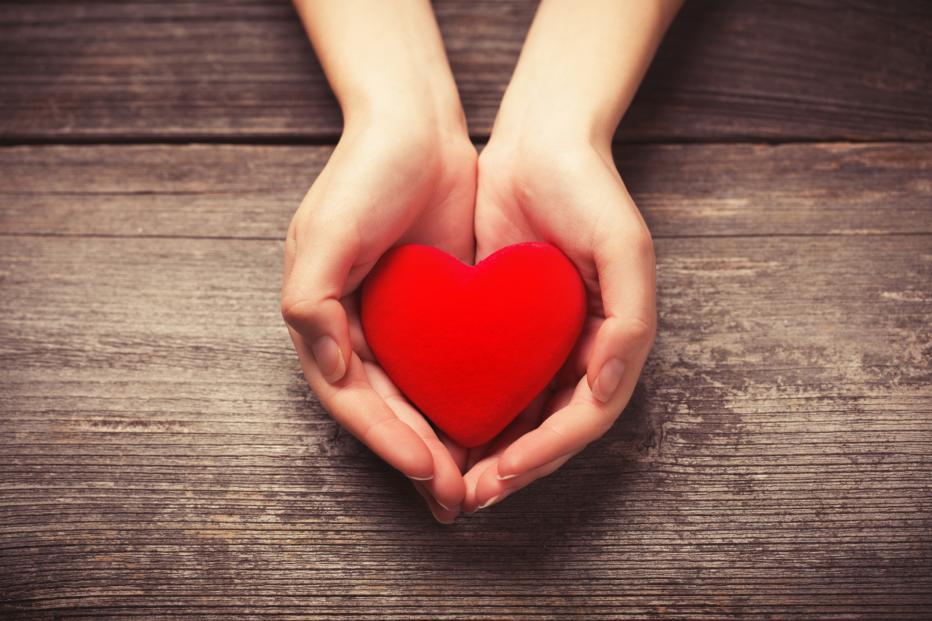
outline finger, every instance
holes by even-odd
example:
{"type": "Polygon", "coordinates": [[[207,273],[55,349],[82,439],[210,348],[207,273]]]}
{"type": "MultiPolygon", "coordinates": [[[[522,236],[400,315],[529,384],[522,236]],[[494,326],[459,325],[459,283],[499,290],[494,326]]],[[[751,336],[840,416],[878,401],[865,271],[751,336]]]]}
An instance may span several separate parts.
{"type": "Polygon", "coordinates": [[[351,346],[352,350],[359,354],[360,358],[367,362],[376,362],[375,357],[368,345],[363,331],[359,309],[359,295],[355,292],[346,296],[341,300],[347,314],[351,346]]]}
{"type": "MultiPolygon", "coordinates": [[[[600,228],[593,249],[593,257],[598,274],[604,312],[606,318],[598,330],[587,366],[587,380],[593,395],[603,403],[611,402],[618,406],[624,404],[614,397],[631,378],[638,376],[653,342],[656,327],[655,272],[655,260],[651,238],[643,222],[637,214],[619,212],[614,218],[616,222],[600,228]]],[[[630,203],[632,210],[637,209],[630,203]]]]}
{"type": "Polygon", "coordinates": [[[472,469],[475,465],[481,461],[488,451],[490,444],[486,443],[477,447],[472,447],[467,450],[467,459],[464,468],[464,472],[467,472],[472,469]]]}
{"type": "MultiPolygon", "coordinates": [[[[503,475],[498,470],[501,454],[516,440],[536,427],[554,413],[564,407],[571,400],[573,389],[563,389],[549,396],[539,414],[539,421],[532,425],[526,425],[516,426],[510,430],[510,437],[503,437],[502,441],[495,452],[487,462],[486,468],[476,471],[467,484],[467,506],[469,511],[474,511],[490,505],[498,490],[504,489],[515,480],[513,489],[518,489],[531,482],[533,478],[522,484],[519,474],[503,475]],[[495,485],[490,484],[491,480],[497,481],[495,485]]],[[[497,502],[503,498],[498,498],[493,501],[497,502]]]]}
{"type": "Polygon", "coordinates": [[[427,480],[433,477],[434,463],[432,453],[415,431],[411,427],[400,420],[370,385],[362,362],[356,353],[351,355],[349,367],[343,379],[335,385],[324,380],[300,334],[296,330],[288,328],[302,367],[310,385],[322,404],[337,422],[384,460],[410,478],[418,480],[427,480]]]}
{"type": "Polygon", "coordinates": [[[285,276],[281,294],[281,312],[286,323],[300,334],[312,353],[312,359],[326,381],[331,383],[339,381],[345,374],[349,365],[352,349],[346,312],[341,302],[344,287],[359,244],[352,233],[328,230],[309,224],[291,226],[286,243],[285,276]]]}
{"type": "Polygon", "coordinates": [[[508,426],[495,441],[487,446],[484,455],[471,466],[463,477],[466,488],[466,492],[462,506],[463,511],[472,512],[477,510],[480,503],[476,494],[478,482],[486,471],[496,464],[500,455],[510,443],[535,426],[526,421],[516,421],[508,426]]]}
{"type": "Polygon", "coordinates": [[[498,459],[498,455],[491,455],[476,462],[467,472],[463,477],[466,488],[466,493],[461,508],[462,511],[469,513],[475,512],[479,507],[480,503],[476,494],[478,482],[486,470],[492,467],[498,459]]]}
{"type": "Polygon", "coordinates": [[[485,472],[496,464],[500,455],[517,439],[536,427],[539,423],[542,409],[549,393],[543,392],[491,443],[486,448],[484,456],[471,467],[463,477],[466,487],[466,494],[463,504],[463,510],[470,512],[477,510],[481,504],[476,495],[476,487],[485,472]]]}
{"type": "Polygon", "coordinates": [[[562,388],[566,386],[574,386],[578,379],[586,373],[586,369],[592,353],[598,331],[604,321],[603,317],[590,316],[585,323],[581,334],[568,358],[556,375],[551,385],[558,388],[562,388]]]}
{"type": "Polygon", "coordinates": [[[516,440],[499,458],[498,468],[500,476],[514,478],[560,458],[580,451],[589,443],[602,436],[612,425],[633,391],[638,376],[631,374],[624,376],[621,386],[612,401],[605,403],[595,398],[590,391],[586,378],[582,378],[574,389],[571,400],[567,405],[544,420],[539,427],[516,440]]]}
{"type": "Polygon", "coordinates": [[[423,432],[415,422],[419,419],[424,422],[420,414],[400,397],[388,397],[387,402],[389,406],[404,423],[409,425],[421,438],[430,451],[433,461],[433,478],[425,482],[425,486],[434,498],[444,509],[458,511],[465,497],[466,487],[461,473],[451,454],[433,432],[423,432]]]}
{"type": "Polygon", "coordinates": [[[503,432],[488,442],[480,446],[467,449],[467,457],[463,470],[468,473],[475,465],[495,452],[500,452],[515,436],[508,430],[516,425],[522,425],[524,421],[532,420],[531,428],[539,424],[541,409],[550,394],[549,388],[541,392],[518,416],[503,432]]]}
{"type": "Polygon", "coordinates": [[[439,431],[438,430],[437,436],[447,449],[457,466],[461,474],[466,471],[466,465],[470,450],[456,443],[445,434],[439,431]]]}
{"type": "Polygon", "coordinates": [[[574,455],[564,455],[557,459],[514,478],[502,479],[496,464],[486,470],[480,478],[476,486],[476,495],[479,510],[487,508],[500,502],[515,492],[552,473],[564,465],[574,455]]]}
{"type": "Polygon", "coordinates": [[[428,422],[407,400],[378,365],[370,363],[363,363],[370,382],[375,390],[385,401],[399,419],[410,427],[423,441],[430,451],[433,459],[433,478],[424,485],[439,505],[448,510],[458,510],[463,501],[466,490],[462,475],[454,459],[428,422]]]}
{"type": "Polygon", "coordinates": [[[459,514],[459,510],[452,510],[442,507],[433,497],[422,482],[413,481],[416,490],[426,502],[434,518],[439,522],[446,525],[454,523],[455,519],[459,514]]]}
{"type": "Polygon", "coordinates": [[[543,411],[541,417],[541,424],[551,416],[565,407],[571,402],[575,390],[574,386],[570,386],[561,389],[552,394],[543,411]]]}

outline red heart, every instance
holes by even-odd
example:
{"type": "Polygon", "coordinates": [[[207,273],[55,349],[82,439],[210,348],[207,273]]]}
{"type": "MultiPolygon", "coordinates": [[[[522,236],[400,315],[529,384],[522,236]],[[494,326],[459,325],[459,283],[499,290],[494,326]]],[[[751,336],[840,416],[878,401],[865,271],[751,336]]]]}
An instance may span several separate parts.
{"type": "Polygon", "coordinates": [[[379,363],[402,392],[443,431],[461,446],[472,447],[485,443],[502,431],[546,386],[563,364],[581,333],[586,311],[585,287],[576,269],[561,251],[545,243],[523,243],[501,249],[472,267],[433,247],[406,244],[387,253],[368,276],[362,289],[361,318],[366,340],[379,363]]]}

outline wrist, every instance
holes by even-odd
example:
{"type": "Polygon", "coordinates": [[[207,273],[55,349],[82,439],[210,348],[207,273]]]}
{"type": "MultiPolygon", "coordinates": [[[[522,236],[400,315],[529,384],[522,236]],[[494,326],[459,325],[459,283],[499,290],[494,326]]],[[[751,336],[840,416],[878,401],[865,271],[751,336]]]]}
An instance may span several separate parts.
{"type": "Polygon", "coordinates": [[[343,112],[345,132],[378,125],[427,126],[446,132],[461,131],[466,133],[464,116],[438,27],[429,3],[423,0],[400,2],[341,2],[294,0],[296,6],[329,82],[343,112]]]}
{"type": "Polygon", "coordinates": [[[500,109],[493,133],[526,135],[541,131],[561,140],[584,140],[604,153],[608,151],[616,128],[632,100],[663,33],[682,0],[646,0],[642,2],[621,2],[610,0],[570,3],[544,0],[539,6],[500,109]],[[554,45],[554,41],[573,43],[565,45],[554,45]]]}
{"type": "Polygon", "coordinates": [[[475,158],[476,150],[467,133],[465,121],[459,108],[441,110],[425,104],[426,99],[408,104],[399,99],[390,102],[384,99],[377,105],[367,105],[354,109],[352,114],[347,115],[338,148],[344,150],[356,150],[370,161],[393,162],[399,176],[422,174],[428,171],[440,172],[453,157],[460,157],[467,151],[475,158]]]}
{"type": "Polygon", "coordinates": [[[510,144],[523,151],[533,151],[543,149],[595,149],[600,152],[610,153],[616,122],[599,111],[598,107],[589,102],[581,101],[571,96],[541,98],[530,93],[525,95],[520,87],[509,87],[494,123],[489,142],[510,144]]]}
{"type": "Polygon", "coordinates": [[[421,88],[408,88],[377,94],[360,93],[340,103],[344,118],[344,135],[375,130],[415,138],[469,139],[465,116],[455,92],[448,94],[423,84],[421,88]]]}
{"type": "Polygon", "coordinates": [[[520,113],[513,114],[503,109],[496,119],[489,141],[482,154],[489,153],[488,159],[513,160],[515,164],[522,163],[535,168],[540,164],[579,159],[588,159],[588,154],[596,153],[610,162],[613,132],[604,129],[590,117],[583,114],[566,113],[559,105],[545,106],[531,104],[520,113]]]}
{"type": "Polygon", "coordinates": [[[334,91],[339,101],[346,128],[382,125],[410,129],[429,129],[435,132],[468,135],[465,116],[455,82],[444,54],[432,55],[422,51],[430,48],[427,36],[412,39],[393,39],[390,48],[400,48],[393,51],[387,51],[383,66],[377,70],[370,68],[344,73],[334,86],[334,91]]]}

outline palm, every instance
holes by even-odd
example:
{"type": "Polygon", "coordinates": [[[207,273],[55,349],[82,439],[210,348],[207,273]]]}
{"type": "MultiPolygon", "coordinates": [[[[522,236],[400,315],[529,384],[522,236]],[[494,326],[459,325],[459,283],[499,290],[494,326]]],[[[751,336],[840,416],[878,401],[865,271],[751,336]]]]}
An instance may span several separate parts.
{"type": "Polygon", "coordinates": [[[310,211],[324,213],[329,220],[352,229],[356,252],[345,283],[345,294],[355,290],[384,252],[394,244],[414,242],[437,245],[464,260],[472,260],[474,239],[471,231],[475,177],[475,150],[470,144],[447,146],[442,153],[399,142],[388,142],[381,138],[364,137],[338,146],[326,168],[312,187],[305,201],[310,211]]]}

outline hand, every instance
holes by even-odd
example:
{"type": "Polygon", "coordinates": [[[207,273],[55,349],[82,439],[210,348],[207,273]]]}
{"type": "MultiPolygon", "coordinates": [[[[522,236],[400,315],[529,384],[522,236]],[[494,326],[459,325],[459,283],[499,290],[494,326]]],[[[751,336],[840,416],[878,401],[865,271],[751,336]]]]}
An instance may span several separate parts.
{"type": "Polygon", "coordinates": [[[484,155],[475,222],[481,258],[500,246],[538,238],[559,245],[585,276],[592,300],[589,325],[548,401],[543,394],[491,447],[468,453],[437,434],[395,388],[373,359],[360,329],[355,290],[384,251],[398,242],[415,242],[437,246],[468,262],[472,259],[476,160],[437,26],[427,1],[380,3],[294,0],[344,115],[345,131],[331,159],[297,211],[287,239],[282,309],[309,384],[335,418],[388,462],[412,478],[439,521],[453,521],[463,500],[467,507],[485,506],[557,467],[607,429],[628,400],[652,341],[654,329],[653,256],[649,236],[613,165],[607,144],[680,0],[622,3],[605,0],[576,4],[542,1],[496,121],[493,138],[484,155]],[[539,136],[559,121],[585,139],[554,142],[542,150],[531,140],[510,140],[501,136],[539,136]],[[469,466],[470,494],[460,472],[469,466]]]}
{"type": "Polygon", "coordinates": [[[615,168],[611,150],[613,134],[681,0],[639,1],[592,0],[582,3],[542,0],[497,116],[490,141],[480,157],[476,212],[477,261],[505,245],[534,240],[549,242],[561,248],[582,274],[589,293],[589,317],[577,346],[553,383],[492,444],[470,452],[467,462],[465,511],[486,507],[556,469],[609,429],[628,401],[653,342],[656,326],[654,253],[649,232],[615,168]]]}
{"type": "Polygon", "coordinates": [[[476,152],[464,130],[453,132],[436,130],[418,114],[412,122],[399,119],[346,129],[328,164],[308,192],[294,216],[286,240],[281,308],[308,383],[334,419],[391,465],[412,479],[439,522],[453,522],[466,492],[460,469],[465,460],[465,452],[437,432],[397,390],[377,363],[365,342],[357,310],[359,285],[383,253],[397,243],[420,243],[439,247],[465,261],[472,262],[476,152]]]}
{"type": "Polygon", "coordinates": [[[590,311],[581,338],[549,390],[537,398],[495,441],[470,455],[471,467],[465,476],[467,492],[464,509],[469,512],[498,502],[537,479],[550,474],[610,428],[630,398],[653,341],[656,323],[655,296],[655,262],[650,234],[613,163],[609,146],[597,147],[580,138],[564,137],[545,144],[540,138],[496,141],[494,137],[480,157],[475,223],[478,261],[504,246],[527,241],[546,241],[559,247],[577,267],[587,287],[590,311]]]}
{"type": "Polygon", "coordinates": [[[468,137],[463,111],[431,6],[426,0],[385,3],[360,0],[293,0],[343,112],[345,130],[330,160],[311,188],[292,220],[286,243],[282,310],[309,385],[335,419],[386,461],[411,478],[439,521],[450,523],[457,515],[466,490],[461,473],[467,453],[434,430],[389,380],[365,343],[358,312],[358,286],[383,253],[393,245],[412,242],[436,246],[470,263],[474,252],[473,219],[477,154],[468,137]]]}

